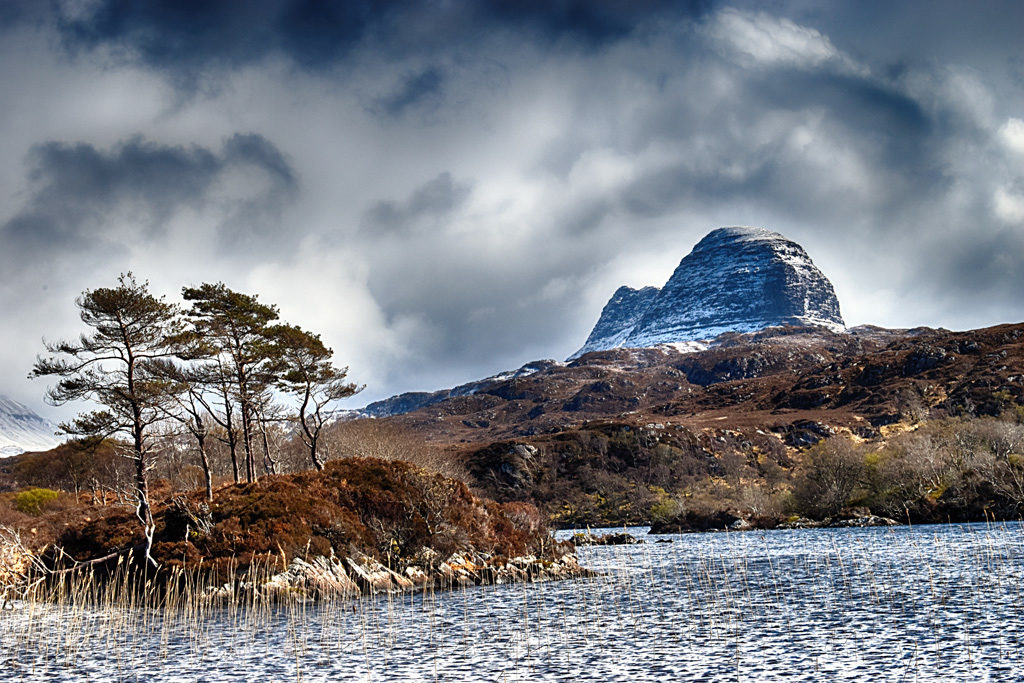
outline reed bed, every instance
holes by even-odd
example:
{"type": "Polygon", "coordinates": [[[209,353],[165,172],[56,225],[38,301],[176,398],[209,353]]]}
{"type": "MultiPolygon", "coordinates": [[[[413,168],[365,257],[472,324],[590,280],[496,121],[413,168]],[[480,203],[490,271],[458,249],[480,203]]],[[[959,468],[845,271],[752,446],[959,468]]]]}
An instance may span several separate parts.
{"type": "MultiPolygon", "coordinates": [[[[428,586],[415,591],[356,599],[338,596],[313,600],[267,596],[242,588],[211,599],[208,586],[184,574],[164,587],[135,585],[133,566],[119,567],[104,585],[90,574],[68,575],[10,605],[0,615],[0,678],[7,680],[271,680],[292,681],[477,680],[500,681],[567,680],[662,680],[681,677],[714,680],[889,680],[896,681],[1013,680],[1024,667],[1019,645],[1024,632],[1024,532],[1019,524],[739,533],[673,536],[673,543],[580,548],[581,562],[599,574],[571,581],[436,590],[428,586]]],[[[222,576],[211,583],[239,586],[236,576],[222,576]]]]}

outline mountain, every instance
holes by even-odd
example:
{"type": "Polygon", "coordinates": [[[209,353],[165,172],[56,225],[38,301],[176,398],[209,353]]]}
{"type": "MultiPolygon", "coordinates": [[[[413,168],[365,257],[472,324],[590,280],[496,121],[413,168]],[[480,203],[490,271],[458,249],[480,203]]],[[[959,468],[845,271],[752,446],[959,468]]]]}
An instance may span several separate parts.
{"type": "MultiPolygon", "coordinates": [[[[567,360],[572,361],[587,353],[620,348],[671,347],[664,350],[684,354],[706,350],[719,344],[715,339],[728,332],[751,333],[771,327],[821,327],[835,333],[845,329],[834,289],[800,245],[771,230],[749,227],[728,227],[715,230],[706,235],[681,262],[663,289],[651,286],[635,289],[625,285],[615,291],[583,346],[567,360]]],[[[510,390],[505,383],[565,366],[552,360],[536,361],[514,370],[452,388],[429,392],[405,392],[370,404],[359,410],[337,412],[336,418],[343,420],[365,417],[384,418],[409,413],[452,399],[479,394],[501,396],[510,390]]]]}
{"type": "Polygon", "coordinates": [[[449,399],[481,393],[487,393],[495,387],[507,381],[526,377],[541,371],[565,364],[552,360],[540,360],[526,364],[517,370],[505,372],[480,380],[460,385],[450,389],[444,389],[432,392],[407,392],[371,403],[359,410],[349,411],[337,416],[342,419],[353,419],[363,417],[382,418],[412,412],[449,399]]]}
{"type": "Polygon", "coordinates": [[[51,449],[59,445],[60,441],[54,434],[56,430],[55,426],[22,404],[0,395],[0,457],[6,457],[28,451],[43,451],[51,449]]]}
{"type": "Polygon", "coordinates": [[[659,344],[710,340],[725,332],[753,332],[773,326],[821,326],[836,332],[844,329],[839,304],[832,286],[800,245],[775,232],[755,227],[728,227],[715,230],[706,235],[682,261],[664,287],[636,290],[626,287],[618,289],[604,309],[597,324],[584,345],[570,360],[589,352],[621,347],[634,348],[655,346],[659,344]]]}

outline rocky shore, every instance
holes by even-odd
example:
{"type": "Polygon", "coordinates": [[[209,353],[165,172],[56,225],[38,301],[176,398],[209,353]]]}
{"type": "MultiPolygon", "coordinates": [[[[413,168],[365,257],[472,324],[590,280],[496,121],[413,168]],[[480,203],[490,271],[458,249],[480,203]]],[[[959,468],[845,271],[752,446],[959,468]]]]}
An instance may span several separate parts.
{"type": "Polygon", "coordinates": [[[827,528],[851,528],[874,527],[886,527],[899,526],[903,523],[889,518],[872,515],[865,515],[849,518],[827,518],[823,520],[814,520],[802,517],[781,523],[775,528],[784,529],[827,528]]]}
{"type": "MultiPolygon", "coordinates": [[[[236,598],[240,595],[253,593],[272,599],[356,598],[384,593],[400,593],[433,590],[448,590],[464,587],[564,580],[592,576],[593,572],[579,565],[575,554],[568,550],[558,558],[546,559],[528,555],[501,560],[482,554],[455,554],[432,566],[409,565],[401,573],[368,556],[292,558],[284,571],[247,573],[228,583],[209,585],[202,589],[204,597],[215,600],[236,598]]],[[[0,605],[6,599],[16,598],[45,575],[37,558],[23,548],[0,543],[0,605]]],[[[195,583],[194,576],[186,582],[195,583]]],[[[167,576],[158,572],[156,577],[167,576]]],[[[182,570],[174,572],[180,577],[182,570]]]]}
{"type": "MultiPolygon", "coordinates": [[[[396,571],[369,556],[340,558],[319,556],[308,561],[300,558],[293,558],[286,571],[275,574],[255,588],[264,595],[313,598],[324,597],[355,597],[386,593],[401,593],[435,589],[444,590],[471,586],[537,582],[578,578],[593,575],[590,571],[579,565],[574,554],[568,553],[554,560],[544,560],[532,555],[512,558],[497,564],[493,559],[480,555],[454,555],[433,567],[407,566],[403,572],[396,571]]],[[[228,596],[236,591],[254,588],[250,585],[233,586],[228,584],[208,589],[209,596],[228,596]]]]}
{"type": "Polygon", "coordinates": [[[726,512],[717,512],[711,515],[699,515],[692,512],[668,520],[656,520],[651,523],[649,534],[668,534],[725,531],[736,531],[782,529],[880,527],[899,526],[902,522],[868,513],[833,517],[816,520],[801,516],[781,519],[775,518],[741,518],[726,512]]]}
{"type": "Polygon", "coordinates": [[[323,472],[267,476],[254,483],[224,486],[215,491],[213,502],[204,500],[201,492],[173,496],[154,507],[155,527],[150,552],[153,562],[146,560],[146,540],[134,515],[126,508],[98,517],[89,511],[70,523],[43,547],[25,547],[16,531],[0,538],[0,578],[13,589],[38,579],[86,572],[104,585],[186,585],[214,597],[245,593],[296,597],[343,596],[575,578],[590,574],[576,560],[573,544],[552,539],[547,525],[536,507],[522,503],[501,504],[473,495],[463,483],[402,462],[367,459],[347,459],[330,462],[323,472]]]}

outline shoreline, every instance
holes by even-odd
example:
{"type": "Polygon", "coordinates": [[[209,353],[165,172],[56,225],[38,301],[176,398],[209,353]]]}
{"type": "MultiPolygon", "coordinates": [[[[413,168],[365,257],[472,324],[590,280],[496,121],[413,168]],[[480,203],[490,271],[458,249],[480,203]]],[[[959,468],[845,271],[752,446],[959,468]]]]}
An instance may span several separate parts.
{"type": "MultiPolygon", "coordinates": [[[[970,521],[958,520],[918,522],[911,522],[891,520],[892,524],[847,524],[832,522],[810,520],[811,524],[796,524],[769,526],[749,526],[738,528],[687,529],[675,531],[655,531],[650,523],[644,523],[610,526],[562,527],[555,530],[556,538],[559,533],[566,535],[560,540],[573,541],[574,536],[590,536],[598,538],[625,533],[641,542],[646,542],[645,536],[663,536],[709,534],[714,535],[751,532],[870,528],[912,528],[933,526],[940,527],[984,525],[989,526],[1019,525],[1024,527],[1024,518],[996,519],[989,518],[970,521]],[[638,529],[647,529],[647,531],[633,533],[638,529]]],[[[604,543],[585,543],[582,545],[604,545],[604,543]]]]}

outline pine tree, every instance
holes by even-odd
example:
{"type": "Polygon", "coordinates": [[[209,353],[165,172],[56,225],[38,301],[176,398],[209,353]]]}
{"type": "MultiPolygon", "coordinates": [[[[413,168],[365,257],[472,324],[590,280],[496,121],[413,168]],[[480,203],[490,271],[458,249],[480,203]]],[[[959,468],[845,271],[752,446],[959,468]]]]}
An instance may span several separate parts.
{"type": "Polygon", "coordinates": [[[164,370],[164,364],[184,352],[183,324],[176,306],[150,294],[147,282],[138,283],[130,272],[120,276],[116,287],[87,290],[75,300],[81,319],[92,331],[74,340],[44,343],[51,357],[38,357],[29,378],[56,376],[60,380],[46,392],[49,402],[55,406],[79,400],[92,400],[105,408],[83,414],[59,427],[68,435],[101,439],[123,435],[129,439],[127,454],[134,464],[134,491],[137,515],[144,528],[146,539],[146,557],[155,565],[150,555],[154,525],[149,497],[148,474],[153,465],[149,429],[165,416],[167,406],[177,388],[164,370]]]}
{"type": "Polygon", "coordinates": [[[312,463],[317,470],[322,470],[329,453],[322,456],[319,450],[319,439],[329,417],[325,409],[330,403],[353,395],[363,388],[346,381],[347,368],[336,368],[330,363],[334,352],[324,345],[319,335],[304,331],[300,327],[288,325],[275,325],[268,332],[273,340],[275,361],[274,368],[279,387],[297,397],[300,403],[298,414],[302,440],[309,450],[312,463]]]}
{"type": "Polygon", "coordinates": [[[193,304],[187,312],[203,342],[214,347],[224,359],[232,380],[234,397],[238,402],[244,449],[246,477],[249,482],[256,481],[256,473],[253,436],[258,396],[274,380],[268,371],[272,353],[267,334],[267,327],[279,317],[276,306],[260,303],[257,296],[235,292],[222,283],[212,284],[205,283],[196,288],[183,287],[183,298],[193,304]]]}

